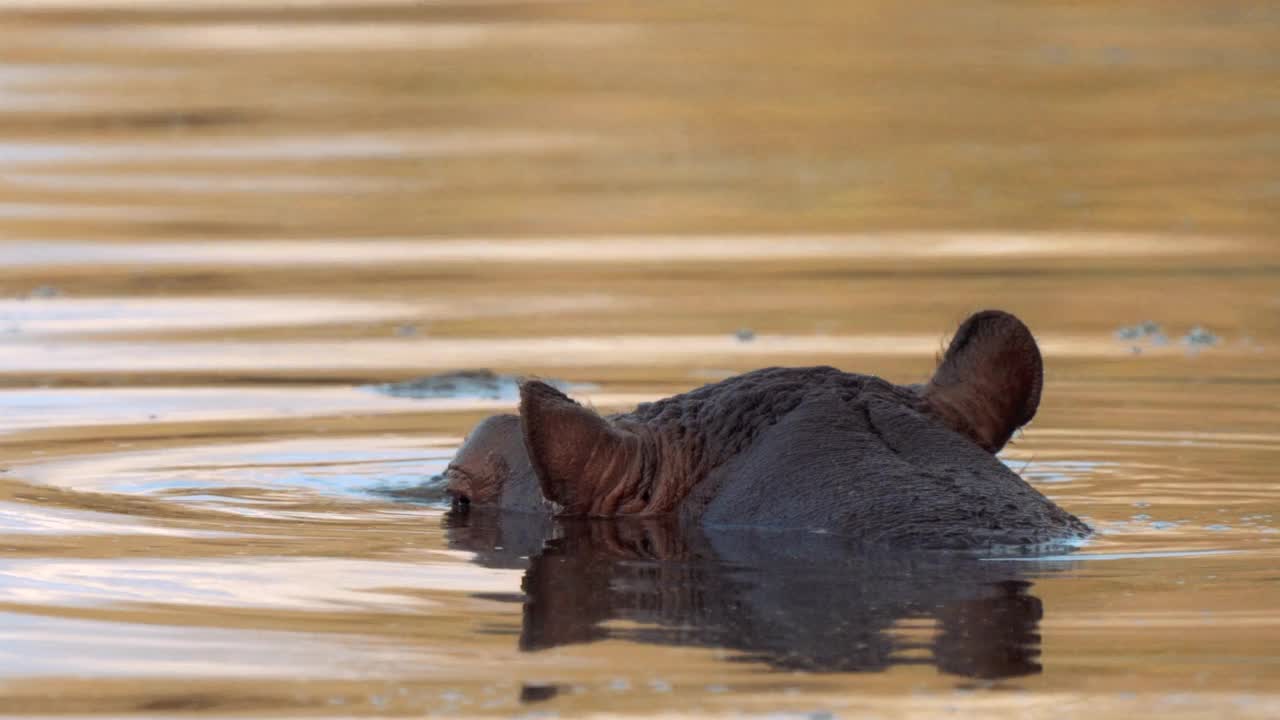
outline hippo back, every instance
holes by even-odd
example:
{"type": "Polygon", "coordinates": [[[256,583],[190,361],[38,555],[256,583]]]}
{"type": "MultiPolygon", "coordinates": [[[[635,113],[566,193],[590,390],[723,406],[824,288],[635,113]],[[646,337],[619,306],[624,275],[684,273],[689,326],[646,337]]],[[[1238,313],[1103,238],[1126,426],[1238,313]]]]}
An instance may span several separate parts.
{"type": "Polygon", "coordinates": [[[1069,542],[1087,534],[1089,528],[1036,491],[991,454],[939,422],[897,399],[902,390],[872,377],[863,392],[851,399],[836,397],[810,399],[772,425],[749,450],[717,469],[691,496],[683,512],[700,517],[704,525],[802,528],[850,536],[869,543],[906,547],[953,549],[1015,547],[1028,550],[1069,542]]]}

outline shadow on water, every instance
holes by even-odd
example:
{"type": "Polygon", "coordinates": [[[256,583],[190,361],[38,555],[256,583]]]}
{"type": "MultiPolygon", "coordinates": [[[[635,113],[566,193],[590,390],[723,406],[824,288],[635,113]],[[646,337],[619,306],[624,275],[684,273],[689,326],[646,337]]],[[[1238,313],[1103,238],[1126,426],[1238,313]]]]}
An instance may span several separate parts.
{"type": "Polygon", "coordinates": [[[1037,563],[992,561],[957,553],[868,552],[837,536],[681,527],[663,520],[562,521],[533,516],[474,512],[446,516],[445,524],[450,546],[475,553],[473,562],[488,567],[525,568],[521,597],[497,597],[523,603],[519,648],[527,652],[608,639],[655,644],[727,649],[732,661],[761,663],[772,669],[817,672],[874,672],[900,665],[932,665],[944,673],[980,679],[1010,678],[1041,673],[1039,624],[1044,610],[1029,577],[1048,568],[1037,563]]]}

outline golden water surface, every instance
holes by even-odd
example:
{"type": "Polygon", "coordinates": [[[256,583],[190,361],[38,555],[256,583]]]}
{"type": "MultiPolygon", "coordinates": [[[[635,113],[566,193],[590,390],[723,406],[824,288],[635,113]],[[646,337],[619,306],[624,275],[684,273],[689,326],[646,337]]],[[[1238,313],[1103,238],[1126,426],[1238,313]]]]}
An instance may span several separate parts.
{"type": "Polygon", "coordinates": [[[0,5],[0,715],[22,716],[715,715],[918,717],[1280,717],[1280,10],[1265,2],[1141,0],[1129,3],[709,0],[705,2],[17,0],[0,5]],[[1037,487],[1099,530],[1079,551],[1025,566],[957,570],[800,554],[784,565],[724,548],[693,562],[681,542],[601,554],[629,537],[559,537],[450,523],[430,483],[478,417],[511,405],[510,387],[416,399],[375,385],[464,369],[559,378],[601,409],[620,409],[760,366],[829,364],[906,383],[927,377],[948,331],[973,309],[1011,309],[1036,331],[1047,360],[1042,412],[1002,458],[1037,487]]]}

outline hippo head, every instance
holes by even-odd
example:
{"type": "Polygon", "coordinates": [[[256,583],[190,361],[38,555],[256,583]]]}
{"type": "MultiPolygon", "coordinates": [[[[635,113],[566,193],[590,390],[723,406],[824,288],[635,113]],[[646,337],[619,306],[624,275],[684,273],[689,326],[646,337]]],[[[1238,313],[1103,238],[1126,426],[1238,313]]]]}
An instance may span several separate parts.
{"type": "MultiPolygon", "coordinates": [[[[770,368],[741,375],[617,415],[602,416],[541,381],[522,382],[519,414],[489,417],[474,429],[445,473],[455,504],[496,506],[506,509],[592,516],[647,515],[706,508],[715,494],[805,495],[818,524],[837,523],[823,507],[823,492],[845,498],[860,491],[885,496],[921,477],[978,478],[964,482],[981,485],[987,477],[1008,484],[1009,492],[1048,502],[993,458],[1017,429],[1032,419],[1038,407],[1042,384],[1042,361],[1035,340],[1020,320],[1002,311],[984,311],[971,316],[959,327],[929,382],[901,387],[875,377],[846,373],[830,368],[770,368]]],[[[1006,507],[1017,503],[1009,498],[999,498],[1006,507]]]]}
{"type": "Polygon", "coordinates": [[[494,506],[512,510],[529,511],[545,510],[554,513],[560,510],[544,498],[527,450],[521,428],[521,419],[518,415],[502,414],[486,418],[471,431],[444,473],[448,492],[455,506],[494,506]]]}

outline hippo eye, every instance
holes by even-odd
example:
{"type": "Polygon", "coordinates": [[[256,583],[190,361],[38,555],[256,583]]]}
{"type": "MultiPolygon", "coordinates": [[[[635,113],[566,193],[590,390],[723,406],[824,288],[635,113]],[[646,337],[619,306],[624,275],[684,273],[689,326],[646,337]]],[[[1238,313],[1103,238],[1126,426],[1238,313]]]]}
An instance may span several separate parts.
{"type": "Polygon", "coordinates": [[[445,492],[451,499],[451,504],[454,509],[460,509],[469,506],[472,500],[471,496],[476,487],[472,477],[465,471],[451,463],[446,469],[443,476],[447,483],[445,492]]]}
{"type": "Polygon", "coordinates": [[[448,491],[451,501],[451,508],[456,511],[464,511],[469,509],[471,503],[471,499],[467,494],[454,491],[448,491]]]}

